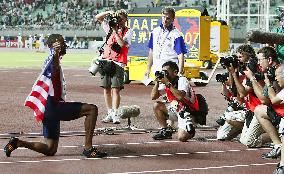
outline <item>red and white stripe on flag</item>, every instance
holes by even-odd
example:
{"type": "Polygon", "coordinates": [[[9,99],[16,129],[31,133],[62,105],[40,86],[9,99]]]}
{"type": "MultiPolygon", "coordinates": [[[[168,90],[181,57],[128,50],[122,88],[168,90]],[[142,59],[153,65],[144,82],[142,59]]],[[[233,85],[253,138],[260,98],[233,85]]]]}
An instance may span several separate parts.
{"type": "Polygon", "coordinates": [[[33,110],[37,121],[42,121],[44,117],[44,113],[46,104],[47,98],[49,94],[50,87],[52,86],[51,78],[49,77],[47,77],[43,74],[42,74],[33,87],[31,92],[29,96],[27,98],[24,105],[29,107],[33,110]]]}

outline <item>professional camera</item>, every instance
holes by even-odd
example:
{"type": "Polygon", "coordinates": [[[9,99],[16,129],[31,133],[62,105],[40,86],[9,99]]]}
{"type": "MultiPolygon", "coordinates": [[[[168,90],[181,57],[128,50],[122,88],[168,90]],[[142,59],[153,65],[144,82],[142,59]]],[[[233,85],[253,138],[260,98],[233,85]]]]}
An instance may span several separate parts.
{"type": "MultiPolygon", "coordinates": [[[[271,82],[275,80],[275,70],[277,70],[273,67],[269,68],[268,68],[267,72],[267,76],[268,78],[271,82]]],[[[258,72],[254,74],[257,81],[260,81],[265,79],[265,77],[263,73],[260,73],[258,72]]]]}
{"type": "Polygon", "coordinates": [[[218,74],[216,74],[216,81],[219,82],[223,83],[228,80],[229,75],[227,71],[226,73],[218,74]]]}
{"type": "Polygon", "coordinates": [[[114,16],[110,14],[111,15],[106,16],[106,20],[108,23],[110,27],[114,27],[118,25],[119,21],[121,20],[119,16],[116,15],[114,16]]]}
{"type": "Polygon", "coordinates": [[[156,71],[155,73],[155,77],[159,79],[161,79],[168,75],[168,72],[165,70],[161,70],[163,71],[156,71]]]}
{"type": "Polygon", "coordinates": [[[239,66],[239,60],[238,60],[236,55],[228,55],[230,56],[221,57],[220,62],[223,67],[223,68],[230,67],[231,65],[231,63],[233,67],[236,68],[239,66]]]}
{"type": "Polygon", "coordinates": [[[225,123],[226,119],[222,116],[216,120],[216,123],[221,126],[223,126],[225,123]]]}
{"type": "Polygon", "coordinates": [[[259,72],[258,61],[256,58],[253,58],[249,59],[249,61],[247,65],[248,68],[254,73],[255,73],[259,72]]]}

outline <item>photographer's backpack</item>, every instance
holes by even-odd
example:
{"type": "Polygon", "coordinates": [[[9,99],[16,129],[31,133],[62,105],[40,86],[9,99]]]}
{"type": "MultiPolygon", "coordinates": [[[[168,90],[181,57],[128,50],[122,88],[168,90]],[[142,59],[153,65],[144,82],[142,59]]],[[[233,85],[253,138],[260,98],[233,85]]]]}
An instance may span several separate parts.
{"type": "Polygon", "coordinates": [[[200,94],[196,94],[197,99],[199,106],[199,110],[197,111],[190,111],[191,115],[195,116],[196,120],[196,122],[200,124],[201,125],[206,125],[206,116],[208,115],[208,111],[209,111],[208,105],[205,98],[200,94]]]}

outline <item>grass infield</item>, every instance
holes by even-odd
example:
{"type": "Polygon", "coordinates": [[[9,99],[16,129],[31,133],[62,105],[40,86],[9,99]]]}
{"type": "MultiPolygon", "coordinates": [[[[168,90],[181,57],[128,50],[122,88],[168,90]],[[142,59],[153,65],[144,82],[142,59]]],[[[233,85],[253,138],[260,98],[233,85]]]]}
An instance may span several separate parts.
{"type": "MultiPolygon", "coordinates": [[[[48,51],[42,52],[37,52],[34,50],[22,50],[13,49],[9,50],[0,50],[0,68],[41,68],[42,65],[44,60],[48,55],[48,51]]],[[[95,51],[93,52],[88,51],[90,52],[71,51],[67,50],[67,54],[63,57],[62,62],[61,61],[63,67],[74,68],[80,68],[84,67],[84,68],[89,66],[91,61],[96,55],[95,51]]]]}

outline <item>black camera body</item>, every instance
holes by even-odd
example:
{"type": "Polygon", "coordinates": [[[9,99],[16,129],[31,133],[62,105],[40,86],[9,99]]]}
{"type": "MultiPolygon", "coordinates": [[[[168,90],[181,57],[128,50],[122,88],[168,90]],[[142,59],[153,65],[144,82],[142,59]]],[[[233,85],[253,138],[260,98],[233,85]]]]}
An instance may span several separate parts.
{"type": "Polygon", "coordinates": [[[216,81],[219,82],[223,83],[228,80],[229,74],[230,73],[226,72],[221,74],[216,74],[216,81]]]}
{"type": "Polygon", "coordinates": [[[235,69],[236,68],[239,66],[239,60],[238,60],[236,55],[228,55],[230,56],[221,57],[220,62],[223,68],[230,67],[232,63],[232,65],[235,69]]]}
{"type": "Polygon", "coordinates": [[[111,45],[111,49],[117,53],[120,54],[121,50],[121,46],[116,42],[115,42],[111,45]]]}
{"type": "Polygon", "coordinates": [[[110,14],[110,15],[107,16],[106,19],[110,27],[114,27],[118,25],[119,21],[121,20],[119,16],[116,15],[114,16],[110,14]]]}
{"type": "Polygon", "coordinates": [[[223,126],[225,124],[226,120],[225,118],[221,117],[217,119],[216,122],[218,125],[223,126]]]}
{"type": "MultiPolygon", "coordinates": [[[[269,67],[271,68],[268,68],[267,72],[267,76],[268,78],[271,82],[274,81],[275,81],[275,70],[277,70],[273,67],[269,67]]],[[[254,74],[255,77],[257,81],[260,81],[265,79],[265,77],[263,73],[258,72],[254,74]]]]}
{"type": "Polygon", "coordinates": [[[156,71],[155,73],[155,77],[159,79],[161,79],[167,76],[168,74],[169,73],[165,70],[161,70],[163,71],[156,71]]]}
{"type": "Polygon", "coordinates": [[[253,73],[255,73],[259,72],[258,60],[255,58],[250,58],[248,64],[247,62],[246,67],[250,69],[253,73]]]}

